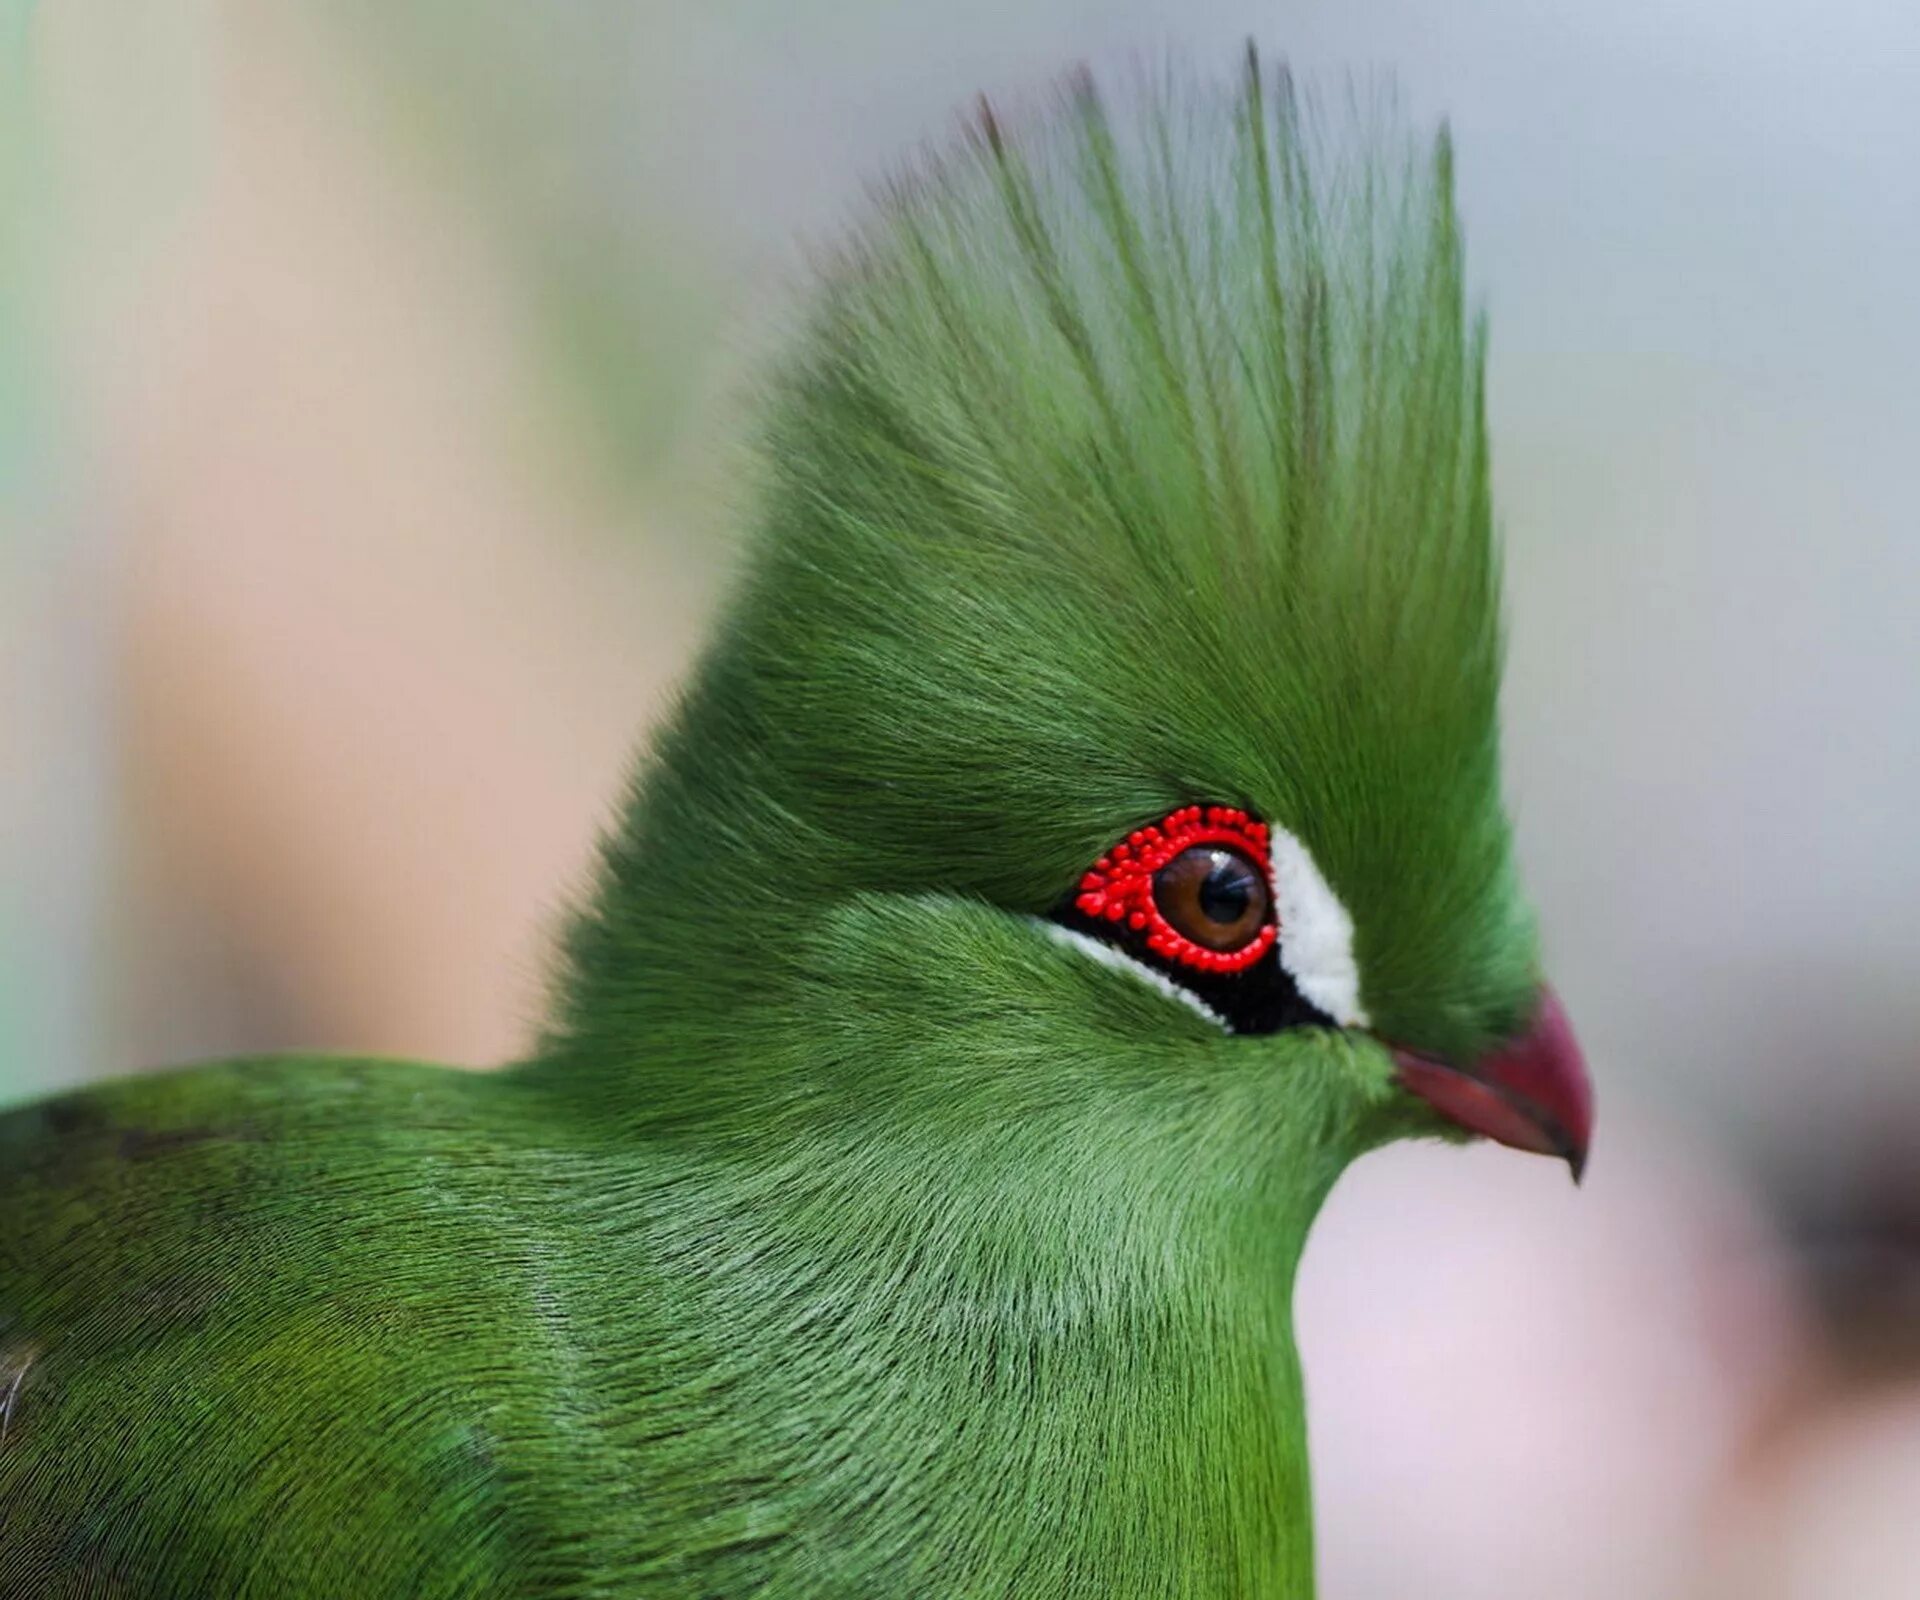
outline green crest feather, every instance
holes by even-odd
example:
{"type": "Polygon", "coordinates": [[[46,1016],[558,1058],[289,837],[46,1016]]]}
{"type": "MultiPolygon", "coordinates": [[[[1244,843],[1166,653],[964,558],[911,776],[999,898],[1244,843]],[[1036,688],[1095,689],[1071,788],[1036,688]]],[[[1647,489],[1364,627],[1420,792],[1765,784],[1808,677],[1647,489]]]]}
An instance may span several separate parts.
{"type": "Polygon", "coordinates": [[[1303,836],[1354,916],[1370,1014],[1399,1038],[1466,1054],[1512,1026],[1534,986],[1531,928],[1512,882],[1498,784],[1499,607],[1482,399],[1483,330],[1465,310],[1448,138],[1414,139],[1384,95],[1321,115],[1251,57],[1237,94],[1135,84],[1118,108],[1083,74],[1050,116],[1010,128],[983,104],[958,149],[895,181],[829,271],[818,309],[769,399],[764,502],[751,574],[635,801],[605,895],[574,941],[574,1017],[598,1015],[602,993],[736,959],[727,931],[662,948],[639,906],[752,863],[765,931],[851,890],[940,890],[1040,912],[1113,837],[1194,798],[1246,806],[1303,836]]]}

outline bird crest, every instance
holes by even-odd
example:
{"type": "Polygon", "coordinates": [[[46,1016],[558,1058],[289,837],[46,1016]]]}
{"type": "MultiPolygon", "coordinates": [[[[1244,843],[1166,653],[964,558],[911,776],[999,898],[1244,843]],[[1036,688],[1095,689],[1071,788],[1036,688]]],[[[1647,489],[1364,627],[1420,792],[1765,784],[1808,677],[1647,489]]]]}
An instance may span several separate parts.
{"type": "MultiPolygon", "coordinates": [[[[1466,302],[1448,135],[1416,136],[1385,89],[1322,106],[1250,53],[1236,85],[1208,92],[1167,73],[1110,90],[1081,72],[1042,111],[1010,119],[981,103],[957,141],[880,188],[864,224],[829,258],[812,313],[764,395],[759,508],[748,577],[637,794],[616,860],[753,874],[767,925],[851,890],[954,892],[1033,912],[1055,903],[1112,841],[1193,803],[1231,806],[1298,838],[1354,918],[1362,1009],[1436,1046],[1470,1050],[1514,1023],[1533,992],[1531,927],[1513,885],[1498,776],[1499,595],[1483,405],[1483,327],[1466,302]]],[[[587,965],[682,960],[686,950],[633,951],[646,934],[629,914],[621,931],[586,936],[587,965]]]]}

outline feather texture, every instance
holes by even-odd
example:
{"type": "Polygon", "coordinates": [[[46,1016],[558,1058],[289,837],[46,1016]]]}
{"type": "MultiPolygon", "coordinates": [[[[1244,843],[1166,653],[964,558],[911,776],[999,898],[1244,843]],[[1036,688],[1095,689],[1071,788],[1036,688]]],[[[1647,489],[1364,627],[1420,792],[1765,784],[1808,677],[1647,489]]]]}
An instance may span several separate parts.
{"type": "Polygon", "coordinates": [[[1505,1032],[1531,998],[1533,953],[1498,792],[1499,602],[1482,401],[1482,331],[1465,309],[1448,140],[1416,141],[1384,94],[1318,116],[1252,60],[1236,93],[1133,84],[1117,112],[1090,78],[1074,79],[1050,115],[1016,131],[983,107],[958,148],[884,190],[874,218],[836,262],[811,325],[767,400],[764,503],[751,576],[637,793],[598,906],[574,936],[567,1022],[590,1031],[606,1007],[738,959],[737,931],[718,923],[692,938],[647,916],[667,872],[675,898],[741,860],[758,864],[759,926],[779,927],[852,889],[939,889],[1038,912],[1114,837],[1195,797],[1251,808],[1299,833],[1355,917],[1367,1012],[1393,1035],[1462,1054],[1505,1032]]]}

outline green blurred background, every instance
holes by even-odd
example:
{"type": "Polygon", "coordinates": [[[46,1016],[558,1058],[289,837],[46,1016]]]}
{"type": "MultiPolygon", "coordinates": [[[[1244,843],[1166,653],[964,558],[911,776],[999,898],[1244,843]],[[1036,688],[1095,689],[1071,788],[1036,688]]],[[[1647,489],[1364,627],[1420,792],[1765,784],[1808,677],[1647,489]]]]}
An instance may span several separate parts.
{"type": "Polygon", "coordinates": [[[1312,72],[1391,67],[1417,110],[1454,121],[1473,272],[1492,306],[1495,457],[1512,584],[1511,785],[1556,973],[1594,1056],[1604,1116],[1586,1191],[1501,1152],[1392,1151],[1345,1183],[1313,1245],[1302,1293],[1330,1599],[1910,1600],[1920,1586],[1920,879],[1920,538],[1911,460],[1920,436],[1920,12],[1896,4],[1625,0],[1618,4],[1001,0],[958,9],[840,0],[605,3],[0,0],[0,1099],[197,1056],[302,1046],[494,1062],[516,1051],[537,1011],[547,943],[636,742],[684,666],[728,566],[742,405],[817,241],[977,90],[1028,92],[1074,61],[1176,49],[1224,72],[1246,33],[1312,72]]]}

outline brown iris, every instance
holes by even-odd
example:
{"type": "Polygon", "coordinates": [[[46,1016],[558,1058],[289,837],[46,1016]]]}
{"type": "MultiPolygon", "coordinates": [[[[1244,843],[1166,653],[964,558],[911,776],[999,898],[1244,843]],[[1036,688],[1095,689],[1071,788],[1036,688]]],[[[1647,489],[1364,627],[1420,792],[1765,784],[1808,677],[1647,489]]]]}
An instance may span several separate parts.
{"type": "Polygon", "coordinates": [[[1237,851],[1218,845],[1198,845],[1180,852],[1159,869],[1151,882],[1155,906],[1176,932],[1206,949],[1222,952],[1238,951],[1256,937],[1267,921],[1270,901],[1265,876],[1254,862],[1237,851]]]}

